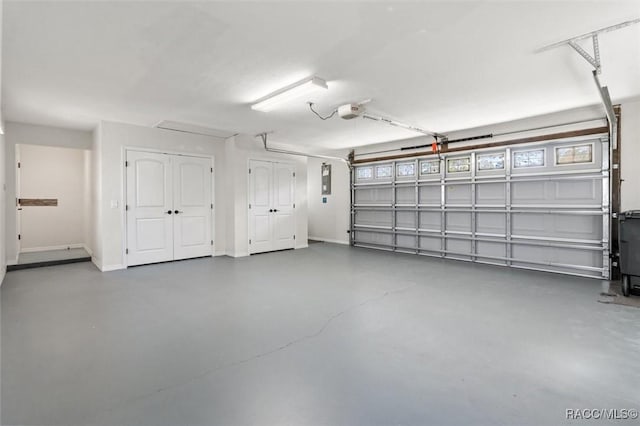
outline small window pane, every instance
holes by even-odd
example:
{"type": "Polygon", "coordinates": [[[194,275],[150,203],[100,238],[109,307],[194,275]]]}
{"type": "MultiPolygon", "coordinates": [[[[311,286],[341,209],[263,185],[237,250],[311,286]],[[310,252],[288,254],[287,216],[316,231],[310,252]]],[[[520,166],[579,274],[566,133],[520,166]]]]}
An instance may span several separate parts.
{"type": "Polygon", "coordinates": [[[521,151],[514,152],[514,168],[541,167],[543,167],[545,163],[544,158],[544,149],[535,150],[521,151]]]}
{"type": "Polygon", "coordinates": [[[592,151],[592,147],[591,143],[586,145],[579,145],[567,147],[560,147],[556,148],[556,164],[560,165],[563,164],[589,163],[593,161],[592,151]]]}
{"type": "Polygon", "coordinates": [[[376,166],[375,171],[375,177],[378,179],[391,177],[392,173],[392,166],[390,165],[382,165],[380,166],[376,166]]]}
{"type": "Polygon", "coordinates": [[[477,163],[478,170],[491,170],[504,169],[504,153],[499,153],[495,154],[491,154],[479,155],[478,154],[477,163]]]}
{"type": "Polygon", "coordinates": [[[438,160],[433,160],[431,161],[421,161],[420,164],[420,174],[422,175],[439,174],[440,172],[440,161],[438,160]]]}
{"type": "Polygon", "coordinates": [[[447,170],[449,173],[468,172],[470,171],[470,157],[463,157],[465,158],[447,159],[447,170]]]}
{"type": "Polygon", "coordinates": [[[398,164],[397,167],[397,176],[400,177],[414,176],[415,174],[415,164],[413,163],[405,163],[403,164],[398,164]]]}
{"type": "Polygon", "coordinates": [[[360,167],[358,168],[357,169],[357,179],[360,180],[365,180],[372,179],[373,175],[373,168],[371,167],[360,167]]]}

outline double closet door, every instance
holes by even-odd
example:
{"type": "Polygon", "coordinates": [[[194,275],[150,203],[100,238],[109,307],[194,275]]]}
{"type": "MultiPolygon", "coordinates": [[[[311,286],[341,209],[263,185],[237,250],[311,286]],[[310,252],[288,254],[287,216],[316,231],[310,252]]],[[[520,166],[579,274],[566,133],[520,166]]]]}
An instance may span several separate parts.
{"type": "Polygon", "coordinates": [[[292,164],[266,161],[251,160],[249,166],[249,250],[251,254],[278,250],[295,248],[295,168],[292,164]]]}
{"type": "Polygon", "coordinates": [[[211,256],[213,243],[212,238],[212,160],[208,158],[135,151],[126,151],[126,180],[127,262],[129,266],[206,256],[211,256]]]}

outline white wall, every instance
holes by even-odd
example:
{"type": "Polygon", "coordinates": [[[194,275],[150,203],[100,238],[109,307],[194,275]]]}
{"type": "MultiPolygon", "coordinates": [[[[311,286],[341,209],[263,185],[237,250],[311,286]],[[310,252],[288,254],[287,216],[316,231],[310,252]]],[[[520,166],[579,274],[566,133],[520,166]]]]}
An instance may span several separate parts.
{"type": "Polygon", "coordinates": [[[640,100],[623,103],[621,107],[621,138],[622,142],[621,159],[621,177],[623,181],[621,185],[621,211],[634,210],[640,210],[640,168],[637,163],[640,159],[640,100]]]}
{"type": "Polygon", "coordinates": [[[86,236],[86,213],[87,204],[85,200],[88,177],[85,150],[34,145],[16,145],[20,152],[20,198],[47,198],[58,199],[58,206],[23,206],[21,213],[21,224],[19,232],[21,235],[20,252],[34,251],[70,247],[86,247],[88,243],[86,236]]]}
{"type": "Polygon", "coordinates": [[[7,202],[3,210],[6,216],[4,221],[6,225],[6,231],[5,235],[6,249],[5,257],[9,263],[17,262],[17,238],[15,205],[16,191],[16,160],[15,145],[18,144],[73,148],[85,150],[92,149],[92,136],[90,132],[13,122],[5,122],[5,158],[3,162],[6,168],[3,174],[6,180],[6,198],[7,202]]]}
{"type": "Polygon", "coordinates": [[[226,212],[229,223],[227,230],[227,254],[234,257],[245,256],[249,255],[248,214],[248,166],[249,160],[267,160],[294,163],[296,170],[296,189],[295,193],[296,213],[296,248],[307,248],[308,236],[307,179],[307,157],[270,153],[265,151],[261,142],[254,137],[247,135],[237,135],[226,140],[225,145],[226,160],[228,165],[228,172],[225,180],[229,189],[226,201],[227,205],[226,212]]]}
{"type": "Polygon", "coordinates": [[[123,208],[125,195],[124,190],[124,163],[125,148],[138,148],[159,150],[164,152],[215,155],[214,169],[215,173],[214,225],[214,246],[218,255],[225,252],[225,239],[218,236],[225,235],[224,197],[226,185],[225,181],[217,176],[224,176],[225,170],[224,151],[224,139],[112,122],[102,122],[94,134],[93,164],[96,171],[94,187],[97,191],[94,198],[93,222],[97,224],[94,239],[94,262],[102,271],[118,269],[125,267],[124,249],[125,235],[123,208]],[[117,207],[111,208],[112,201],[117,202],[117,207]]]}
{"type": "Polygon", "coordinates": [[[350,201],[349,168],[345,163],[338,161],[332,161],[313,158],[308,158],[307,178],[308,184],[309,238],[311,239],[337,243],[348,244],[349,240],[350,216],[349,218],[350,201]],[[332,173],[331,194],[323,196],[321,192],[321,167],[323,163],[330,164],[332,173]],[[327,203],[321,202],[326,196],[327,203]]]}
{"type": "Polygon", "coordinates": [[[0,129],[3,129],[0,132],[0,287],[2,283],[6,272],[6,249],[5,245],[6,237],[6,225],[5,221],[6,215],[7,185],[5,169],[6,139],[3,133],[7,131],[3,120],[2,105],[2,39],[3,5],[3,1],[0,0],[0,129]]]}

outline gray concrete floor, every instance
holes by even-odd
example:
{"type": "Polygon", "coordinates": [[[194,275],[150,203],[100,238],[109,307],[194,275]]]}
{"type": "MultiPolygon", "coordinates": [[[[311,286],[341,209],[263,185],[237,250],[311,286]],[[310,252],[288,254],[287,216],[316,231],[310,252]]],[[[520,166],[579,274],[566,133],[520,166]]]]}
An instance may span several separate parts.
{"type": "Polygon", "coordinates": [[[35,252],[20,253],[18,257],[18,265],[37,263],[82,258],[91,257],[86,250],[82,248],[73,248],[71,249],[51,250],[35,252]]]}
{"type": "MultiPolygon", "coordinates": [[[[640,409],[640,309],[596,303],[602,285],[599,281],[337,246],[325,243],[298,250],[234,259],[222,257],[161,264],[102,274],[88,263],[10,272],[1,288],[2,376],[2,425],[390,425],[564,425],[566,408],[640,409]]],[[[615,424],[638,424],[621,420],[615,424]]],[[[593,421],[571,424],[601,424],[593,421]]]]}

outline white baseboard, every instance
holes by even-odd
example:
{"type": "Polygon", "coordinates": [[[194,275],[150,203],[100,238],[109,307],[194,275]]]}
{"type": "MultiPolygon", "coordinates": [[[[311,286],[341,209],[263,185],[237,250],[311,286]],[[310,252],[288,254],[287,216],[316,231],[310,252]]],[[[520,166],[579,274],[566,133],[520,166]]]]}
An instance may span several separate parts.
{"type": "Polygon", "coordinates": [[[83,244],[82,247],[83,248],[86,250],[90,257],[91,256],[93,255],[93,252],[87,245],[83,244]]]}
{"type": "Polygon", "coordinates": [[[329,239],[321,237],[317,237],[309,236],[308,239],[312,240],[321,241],[325,242],[338,244],[349,245],[349,241],[347,240],[345,241],[343,240],[329,239]]]}
{"type": "Polygon", "coordinates": [[[126,267],[124,265],[120,264],[116,265],[108,265],[104,266],[101,268],[99,269],[103,272],[108,272],[118,270],[126,269],[126,267]]]}
{"type": "Polygon", "coordinates": [[[76,244],[69,244],[53,246],[41,247],[21,248],[20,253],[28,253],[45,251],[56,250],[63,250],[69,248],[75,249],[80,248],[87,249],[85,245],[81,243],[76,244]]]}

